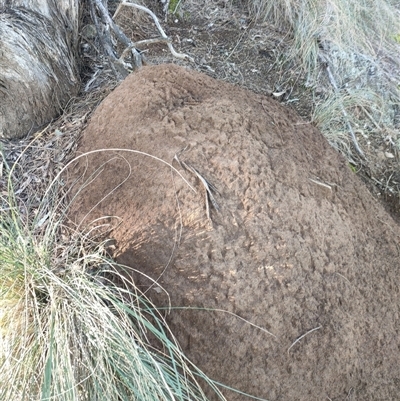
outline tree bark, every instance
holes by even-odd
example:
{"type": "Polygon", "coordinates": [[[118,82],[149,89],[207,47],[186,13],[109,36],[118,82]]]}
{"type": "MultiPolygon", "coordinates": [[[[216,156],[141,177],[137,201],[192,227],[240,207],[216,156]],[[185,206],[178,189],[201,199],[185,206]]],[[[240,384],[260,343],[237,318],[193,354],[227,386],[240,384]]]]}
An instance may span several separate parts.
{"type": "Polygon", "coordinates": [[[17,138],[29,134],[55,117],[72,97],[79,91],[78,54],[79,0],[0,0],[0,138],[17,138]]]}

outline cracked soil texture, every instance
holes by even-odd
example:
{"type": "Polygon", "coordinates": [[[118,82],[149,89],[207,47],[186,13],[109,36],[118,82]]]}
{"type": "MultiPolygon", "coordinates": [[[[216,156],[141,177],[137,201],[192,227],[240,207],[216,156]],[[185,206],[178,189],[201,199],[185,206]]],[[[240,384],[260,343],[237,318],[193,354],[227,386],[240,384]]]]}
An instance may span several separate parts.
{"type": "MultiPolygon", "coordinates": [[[[161,65],[143,68],[130,76],[104,100],[93,115],[80,143],[78,153],[107,148],[133,149],[153,155],[172,165],[187,181],[168,165],[147,155],[125,151],[109,151],[91,154],[81,160],[70,172],[81,183],[100,167],[77,198],[70,215],[77,223],[88,224],[100,216],[117,216],[121,219],[110,234],[116,241],[116,260],[135,268],[154,279],[168,292],[168,296],[139,273],[135,278],[137,285],[159,306],[191,307],[195,309],[172,309],[166,319],[188,357],[213,379],[244,392],[270,400],[396,400],[400,395],[399,278],[399,227],[368,191],[360,180],[314,127],[272,99],[174,65],[161,65]],[[211,184],[217,206],[207,199],[204,186],[193,169],[211,184]],[[252,326],[243,319],[266,330],[252,326]]],[[[223,389],[228,400],[244,400],[248,397],[223,389]]],[[[117,219],[109,217],[103,220],[113,225],[117,219]]]]}

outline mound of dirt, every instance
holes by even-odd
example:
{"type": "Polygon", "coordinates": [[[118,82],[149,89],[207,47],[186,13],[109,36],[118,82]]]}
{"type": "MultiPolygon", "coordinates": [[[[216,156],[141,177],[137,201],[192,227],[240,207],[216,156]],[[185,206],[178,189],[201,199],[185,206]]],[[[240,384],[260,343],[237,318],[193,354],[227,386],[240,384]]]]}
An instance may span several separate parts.
{"type": "MultiPolygon", "coordinates": [[[[116,240],[118,261],[134,267],[159,282],[169,296],[139,273],[135,279],[158,306],[193,307],[193,309],[172,309],[167,318],[173,332],[192,361],[213,379],[253,395],[271,400],[396,400],[400,392],[399,319],[400,304],[398,270],[400,229],[318,131],[295,114],[273,100],[174,65],[143,67],[130,76],[99,106],[83,136],[78,152],[109,148],[123,148],[147,153],[160,159],[140,153],[112,150],[93,153],[81,158],[71,173],[81,183],[86,182],[74,205],[71,216],[80,226],[106,215],[102,223],[118,223],[111,233],[116,240]]],[[[224,389],[229,400],[245,400],[245,396],[224,389]]]]}

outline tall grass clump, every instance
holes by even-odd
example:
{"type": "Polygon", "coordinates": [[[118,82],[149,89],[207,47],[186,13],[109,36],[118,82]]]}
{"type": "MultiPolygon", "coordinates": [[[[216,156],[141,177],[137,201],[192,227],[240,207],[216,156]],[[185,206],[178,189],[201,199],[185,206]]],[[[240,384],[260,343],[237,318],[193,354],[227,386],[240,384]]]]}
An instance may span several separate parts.
{"type": "Polygon", "coordinates": [[[126,267],[115,265],[107,256],[106,245],[92,232],[75,232],[65,224],[65,210],[54,182],[36,209],[19,200],[13,189],[11,168],[9,174],[7,190],[0,193],[1,210],[0,223],[0,399],[9,401],[64,400],[116,401],[149,400],[206,400],[197,379],[210,386],[223,399],[213,383],[186,359],[161,316],[150,302],[135,286],[126,267]]]}
{"type": "Polygon", "coordinates": [[[397,142],[400,150],[400,138],[397,137],[400,120],[399,110],[400,94],[398,71],[400,64],[400,47],[397,38],[400,31],[400,22],[399,3],[393,0],[277,0],[273,1],[261,0],[246,1],[253,17],[271,22],[284,34],[289,44],[289,50],[285,55],[286,67],[302,71],[307,86],[312,88],[325,87],[324,94],[315,98],[316,109],[314,114],[316,123],[323,119],[324,123],[321,127],[332,143],[343,142],[341,138],[347,131],[360,129],[369,134],[390,135],[392,140],[397,142]],[[337,107],[330,107],[342,97],[343,101],[339,115],[344,122],[345,130],[337,132],[337,124],[329,125],[319,113],[328,114],[333,118],[337,117],[337,107]],[[362,104],[361,113],[358,104],[362,104]]]}

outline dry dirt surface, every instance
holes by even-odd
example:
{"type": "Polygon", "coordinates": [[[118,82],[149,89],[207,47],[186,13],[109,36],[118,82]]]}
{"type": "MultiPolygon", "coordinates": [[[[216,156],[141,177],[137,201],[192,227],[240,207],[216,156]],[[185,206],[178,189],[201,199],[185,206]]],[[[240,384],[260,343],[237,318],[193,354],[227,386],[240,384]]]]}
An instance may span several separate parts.
{"type": "MultiPolygon", "coordinates": [[[[70,217],[80,225],[89,225],[97,218],[108,216],[93,223],[115,225],[110,235],[116,240],[115,254],[119,262],[137,268],[136,282],[158,306],[189,307],[194,309],[171,309],[167,320],[189,358],[213,379],[244,392],[270,400],[396,400],[400,395],[399,284],[399,227],[368,191],[341,156],[332,149],[320,133],[296,114],[271,99],[174,65],[162,65],[143,68],[130,76],[106,98],[93,115],[80,143],[78,154],[103,148],[122,148],[148,153],[163,161],[138,153],[111,150],[93,153],[81,158],[70,173],[80,187],[86,181],[73,206],[70,217]],[[143,275],[158,281],[167,294],[143,275]],[[212,196],[206,194],[206,184],[212,196]]],[[[227,400],[246,400],[245,396],[224,389],[227,400]]]]}
{"type": "MultiPolygon", "coordinates": [[[[301,61],[289,56],[293,44],[291,36],[286,28],[273,26],[270,21],[256,20],[247,5],[261,1],[248,2],[225,0],[190,0],[178,1],[179,5],[175,14],[165,16],[161,0],[144,0],[141,2],[155,12],[177,51],[190,55],[194,62],[182,60],[173,57],[164,44],[142,44],[138,46],[150,64],[178,63],[204,73],[214,78],[242,86],[260,94],[269,95],[274,94],[281,103],[293,109],[308,121],[319,121],[320,126],[325,128],[325,135],[334,147],[343,153],[366,184],[373,195],[382,202],[400,223],[400,154],[397,142],[400,120],[394,127],[376,128],[387,116],[376,117],[375,122],[359,120],[353,127],[358,142],[367,158],[360,158],[352,145],[348,129],[338,126],[327,129],[328,121],[340,121],[341,110],[328,111],[329,118],[323,117],[315,111],[317,105],[324,103],[332,93],[333,88],[329,80],[325,64],[321,63],[317,79],[309,78],[309,71],[303,70],[301,61]]],[[[134,43],[160,36],[150,16],[131,7],[123,7],[115,20],[134,43]]],[[[354,79],[341,78],[346,85],[357,82],[364,74],[365,62],[354,64],[354,79]]],[[[109,0],[110,12],[114,12],[118,2],[109,0]]],[[[379,109],[379,101],[372,107],[379,109]]],[[[324,114],[330,108],[326,105],[324,114]]],[[[102,71],[108,70],[106,65],[102,71]]],[[[396,68],[394,63],[390,68],[396,68]]]]}

